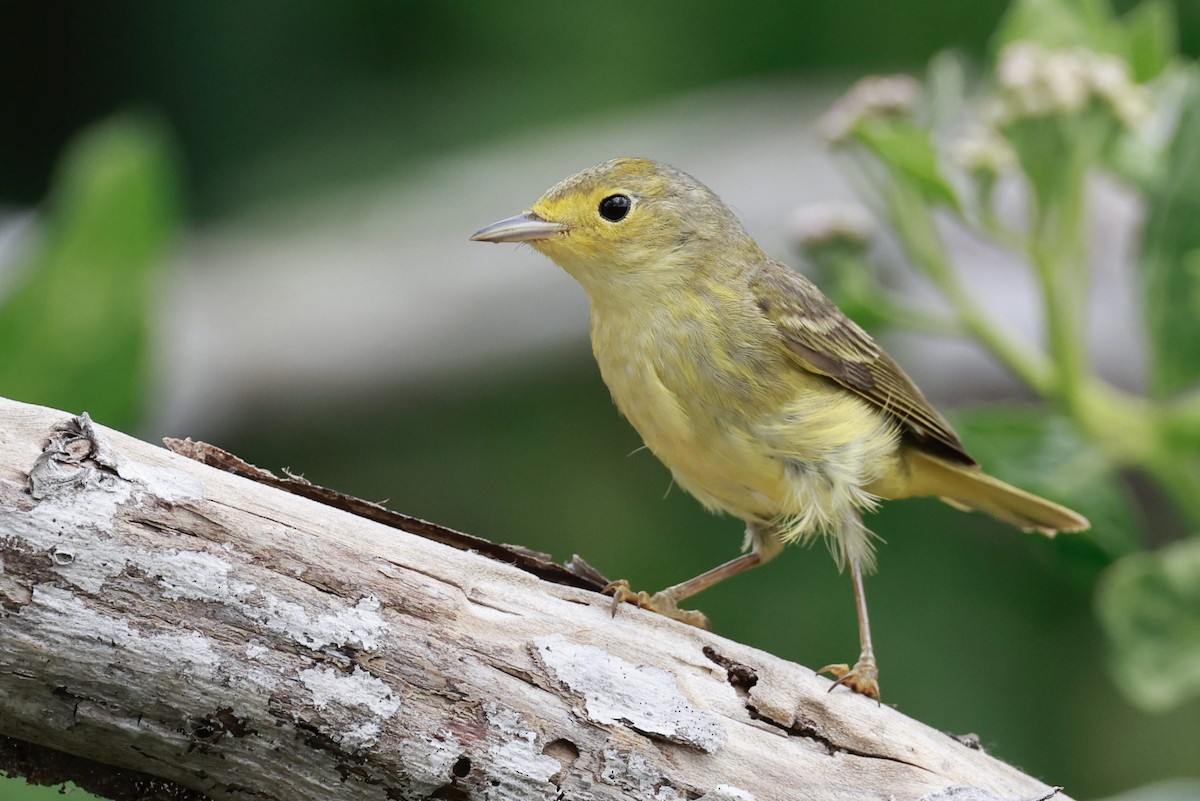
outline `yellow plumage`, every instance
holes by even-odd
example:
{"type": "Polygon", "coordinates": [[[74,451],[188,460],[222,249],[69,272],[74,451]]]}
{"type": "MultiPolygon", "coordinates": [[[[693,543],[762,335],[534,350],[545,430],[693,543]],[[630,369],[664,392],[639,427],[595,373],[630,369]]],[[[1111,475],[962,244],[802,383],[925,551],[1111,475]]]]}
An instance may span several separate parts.
{"type": "Polygon", "coordinates": [[[664,297],[653,303],[622,303],[621,297],[593,291],[591,321],[593,349],[603,377],[617,405],[641,435],[649,449],[669,467],[677,484],[710,509],[764,525],[758,548],[774,551],[782,544],[823,532],[846,537],[835,550],[870,560],[870,549],[861,526],[843,532],[841,524],[854,509],[872,504],[871,496],[862,489],[888,473],[898,439],[898,428],[864,402],[822,378],[790,366],[784,349],[767,349],[758,344],[772,336],[768,320],[727,290],[703,288],[697,297],[664,297]]]}
{"type": "Polygon", "coordinates": [[[1076,513],[987,476],[977,467],[949,425],[887,354],[808,280],[765,255],[721,200],[689,175],[646,159],[617,159],[586,170],[551,188],[529,211],[480,230],[474,240],[528,242],[576,278],[590,297],[593,352],[616,404],[682,487],[708,508],[746,520],[749,554],[651,597],[616,586],[617,596],[697,624],[703,616],[677,609],[676,602],[728,576],[772,558],[784,544],[823,533],[831,537],[835,556],[852,569],[864,650],[856,667],[832,666],[843,684],[878,698],[861,573],[873,565],[871,539],[858,514],[883,498],[936,495],[961,508],[978,509],[1021,527],[1049,533],[1087,528],[1087,521],[1076,513]]]}

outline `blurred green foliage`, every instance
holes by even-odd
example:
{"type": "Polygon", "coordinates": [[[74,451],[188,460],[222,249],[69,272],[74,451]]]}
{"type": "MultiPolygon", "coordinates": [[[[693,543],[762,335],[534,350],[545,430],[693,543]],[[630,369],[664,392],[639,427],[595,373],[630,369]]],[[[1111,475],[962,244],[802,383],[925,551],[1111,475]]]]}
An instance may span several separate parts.
{"type": "Polygon", "coordinates": [[[1146,183],[1147,212],[1140,259],[1146,327],[1151,340],[1151,389],[1156,396],[1164,399],[1195,386],[1200,379],[1200,227],[1197,223],[1200,218],[1200,79],[1195,65],[1190,66],[1181,105],[1181,117],[1168,151],[1146,183]]]}
{"type": "Polygon", "coordinates": [[[1032,407],[1003,407],[993,406],[961,411],[953,416],[956,428],[965,441],[971,443],[971,453],[995,475],[1045,497],[1054,498],[1084,513],[1093,525],[1087,538],[1098,546],[1097,567],[1138,549],[1136,501],[1113,464],[1096,444],[1085,439],[1069,418],[1032,407]]]}
{"type": "Polygon", "coordinates": [[[997,52],[1005,46],[1018,41],[1036,42],[1054,49],[1080,47],[1117,56],[1129,65],[1135,81],[1143,83],[1159,75],[1178,51],[1177,10],[1167,0],[1150,0],[1142,2],[1122,16],[1115,15],[1110,0],[1023,0],[1012,3],[992,42],[997,52]]]}
{"type": "Polygon", "coordinates": [[[152,354],[146,343],[150,336],[160,273],[181,223],[179,168],[163,124],[145,117],[122,116],[81,131],[63,155],[41,228],[18,264],[0,302],[0,393],[11,398],[72,411],[87,411],[98,421],[122,430],[134,430],[141,420],[147,400],[152,354]]]}
{"type": "Polygon", "coordinates": [[[1200,537],[1166,546],[1157,552],[1135,554],[1123,559],[1108,572],[1098,600],[1098,609],[1118,656],[1115,665],[1118,679],[1138,703],[1150,709],[1167,709],[1200,692],[1200,537]]]}
{"type": "MultiPolygon", "coordinates": [[[[1163,711],[1200,695],[1200,563],[1195,539],[1146,554],[1136,549],[1172,537],[1200,535],[1200,230],[1200,64],[1178,56],[1170,7],[1154,0],[1118,17],[1104,0],[1016,0],[999,29],[990,94],[981,106],[960,98],[958,115],[947,113],[947,73],[947,64],[935,63],[925,106],[915,85],[902,78],[863,80],[829,112],[824,127],[862,176],[880,217],[902,246],[909,260],[947,299],[950,317],[936,326],[976,340],[1058,409],[1057,413],[1015,409],[982,409],[965,418],[964,435],[984,465],[1010,480],[1074,507],[1091,518],[1094,570],[1105,569],[1096,600],[1109,637],[1113,676],[1132,701],[1150,710],[1163,711]],[[1144,197],[1147,212],[1141,234],[1142,307],[1149,336],[1151,397],[1140,397],[1110,385],[1094,374],[1084,335],[1090,290],[1089,182],[1100,173],[1118,176],[1144,197]],[[994,322],[964,289],[934,217],[936,212],[1026,261],[1041,291],[1048,338],[1044,348],[1020,341],[994,322]],[[1143,531],[1143,517],[1122,478],[1130,470],[1142,474],[1174,505],[1186,531],[1143,531]],[[1004,180],[1024,191],[1025,219],[1010,222],[997,210],[993,189],[1004,180]]],[[[830,252],[824,231],[808,232],[807,253],[848,303],[870,303],[877,320],[932,330],[877,283],[872,287],[866,246],[830,252]]]]}
{"type": "MultiPolygon", "coordinates": [[[[381,165],[412,169],[433,156],[516,132],[534,132],[610,108],[640,104],[720,81],[798,71],[837,70],[858,72],[915,65],[946,46],[981,56],[1008,0],[870,0],[756,4],[753,8],[721,2],[611,0],[607,3],[560,6],[529,0],[500,3],[299,0],[291,3],[238,3],[231,0],[182,0],[168,4],[115,0],[105,4],[74,4],[69,15],[50,13],[40,3],[7,3],[0,35],[0,72],[24,77],[5,86],[7,109],[23,123],[0,128],[0,198],[32,202],[45,191],[45,167],[56,157],[70,131],[131,104],[149,104],[170,118],[189,157],[196,210],[203,217],[228,215],[281,193],[298,194],[326,184],[377,180],[381,165]]],[[[1200,7],[1187,2],[1173,11],[1182,16],[1185,48],[1200,49],[1200,7]]]]}

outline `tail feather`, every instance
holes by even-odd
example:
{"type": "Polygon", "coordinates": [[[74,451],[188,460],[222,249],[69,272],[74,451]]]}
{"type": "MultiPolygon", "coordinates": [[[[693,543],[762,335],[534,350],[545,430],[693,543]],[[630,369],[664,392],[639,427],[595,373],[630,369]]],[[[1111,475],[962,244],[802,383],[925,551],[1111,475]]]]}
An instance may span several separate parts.
{"type": "Polygon", "coordinates": [[[914,494],[939,496],[944,502],[961,509],[982,511],[998,519],[1028,531],[1035,531],[1051,536],[1059,532],[1075,532],[1087,530],[1091,525],[1085,517],[1065,507],[1008,484],[983,472],[977,467],[953,463],[931,454],[914,449],[907,453],[912,472],[914,494]]]}

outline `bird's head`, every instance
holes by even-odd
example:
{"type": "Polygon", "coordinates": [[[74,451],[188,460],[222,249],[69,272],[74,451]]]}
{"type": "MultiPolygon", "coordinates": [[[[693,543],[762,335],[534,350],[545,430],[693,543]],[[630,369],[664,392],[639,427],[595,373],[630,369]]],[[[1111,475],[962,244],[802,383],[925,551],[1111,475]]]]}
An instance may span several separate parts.
{"type": "Polygon", "coordinates": [[[730,253],[753,244],[734,215],[713,192],[692,177],[673,168],[646,158],[615,158],[567,178],[547,191],[528,211],[480,229],[470,239],[494,242],[527,242],[561,266],[590,290],[623,282],[629,277],[680,275],[712,262],[704,253],[730,253]]]}

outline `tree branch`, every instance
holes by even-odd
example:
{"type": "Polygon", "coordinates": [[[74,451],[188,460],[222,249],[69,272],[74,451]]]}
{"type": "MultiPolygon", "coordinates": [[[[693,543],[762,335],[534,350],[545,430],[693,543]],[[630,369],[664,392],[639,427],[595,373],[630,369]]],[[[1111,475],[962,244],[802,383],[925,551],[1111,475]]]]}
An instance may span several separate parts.
{"type": "MultiPolygon", "coordinates": [[[[0,399],[0,729],[0,770],[37,779],[38,754],[53,749],[137,777],[221,800],[605,799],[917,799],[1030,801],[1055,796],[1052,789],[981,752],[861,696],[835,690],[804,667],[628,606],[612,617],[608,599],[578,587],[551,583],[502,561],[452,547],[221,471],[60,412],[0,399]]],[[[100,791],[120,799],[140,796],[110,784],[100,791]]]]}

